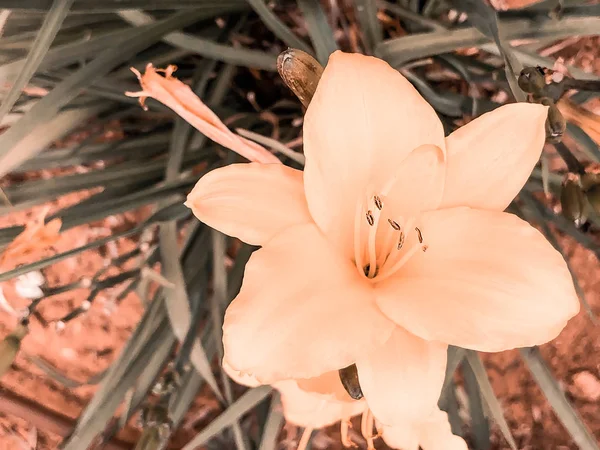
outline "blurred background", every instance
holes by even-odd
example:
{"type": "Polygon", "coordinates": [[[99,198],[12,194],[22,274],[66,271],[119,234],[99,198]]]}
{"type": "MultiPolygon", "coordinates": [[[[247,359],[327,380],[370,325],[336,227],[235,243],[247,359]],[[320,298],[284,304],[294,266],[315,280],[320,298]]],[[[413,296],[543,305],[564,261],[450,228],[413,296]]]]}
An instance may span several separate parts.
{"type": "MultiPolygon", "coordinates": [[[[539,165],[510,209],[540,229],[569,262],[583,308],[556,340],[541,347],[487,355],[450,348],[447,381],[439,403],[449,414],[454,432],[465,437],[472,449],[599,449],[600,431],[600,283],[598,265],[600,254],[600,192],[596,175],[600,158],[600,3],[575,0],[386,0],[0,0],[0,337],[0,450],[65,449],[295,449],[303,430],[284,422],[278,397],[269,387],[247,389],[229,380],[220,369],[220,330],[224,310],[239,288],[245,263],[254,249],[214,231],[194,219],[182,203],[198,178],[213,168],[241,160],[239,156],[211,142],[167,108],[150,98],[147,112],[123,92],[140,90],[131,68],[178,66],[177,74],[230,128],[256,132],[269,149],[284,145],[291,153],[278,155],[285,164],[301,169],[303,106],[278,76],[276,56],[289,47],[305,50],[323,64],[334,49],[377,55],[402,72],[435,108],[448,132],[498,105],[516,100],[544,101],[551,105],[547,144],[539,165]],[[516,82],[523,68],[543,75],[541,91],[524,93],[516,82]]],[[[341,449],[338,427],[314,431],[309,445],[314,449],[341,449]]],[[[359,433],[353,433],[359,448],[367,448],[359,433]]]]}

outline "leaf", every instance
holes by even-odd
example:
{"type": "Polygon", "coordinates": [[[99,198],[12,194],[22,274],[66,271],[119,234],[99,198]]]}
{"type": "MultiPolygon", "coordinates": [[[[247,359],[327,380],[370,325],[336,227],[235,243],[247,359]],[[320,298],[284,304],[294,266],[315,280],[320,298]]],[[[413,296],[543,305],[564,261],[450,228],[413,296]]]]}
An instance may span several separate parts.
{"type": "MultiPolygon", "coordinates": [[[[276,56],[261,51],[234,47],[216,43],[211,40],[197,37],[179,31],[175,31],[163,37],[164,41],[176,47],[185,49],[203,56],[209,58],[237,65],[245,66],[272,71],[276,71],[276,56]]],[[[154,22],[151,16],[139,10],[118,11],[119,16],[133,25],[138,26],[147,25],[154,22]]]]}
{"type": "MultiPolygon", "coordinates": [[[[474,27],[452,30],[413,34],[384,41],[376,48],[375,55],[389,62],[393,67],[399,67],[410,61],[430,56],[453,51],[459,48],[478,46],[483,48],[487,51],[497,50],[496,45],[489,45],[489,38],[483,35],[474,27]]],[[[526,38],[550,38],[558,39],[572,35],[578,35],[595,34],[600,24],[600,17],[566,17],[557,22],[549,21],[539,23],[528,20],[516,19],[499,22],[506,40],[510,40],[526,38]]],[[[519,57],[523,64],[528,64],[521,56],[525,53],[515,50],[514,53],[519,57]]]]}
{"type": "Polygon", "coordinates": [[[276,140],[242,128],[235,128],[237,133],[244,137],[252,140],[284,155],[298,163],[304,166],[305,162],[305,158],[303,154],[295,151],[289,148],[280,142],[276,140]]]}
{"type": "MultiPolygon", "coordinates": [[[[175,334],[180,342],[184,340],[191,323],[191,317],[188,298],[182,270],[180,264],[178,251],[176,223],[171,222],[161,224],[159,231],[160,248],[162,257],[162,268],[164,276],[173,284],[173,288],[163,288],[166,298],[165,302],[169,320],[175,334]]],[[[203,348],[197,340],[191,349],[190,360],[194,366],[211,387],[216,396],[222,401],[224,400],[212,371],[209,360],[203,348]]]]}
{"type": "Polygon", "coordinates": [[[469,401],[469,408],[471,420],[471,426],[475,448],[479,450],[487,450],[491,449],[490,432],[489,424],[484,412],[478,383],[470,364],[465,364],[462,367],[466,391],[469,401]]]}
{"type": "Polygon", "coordinates": [[[174,14],[168,18],[155,24],[146,27],[140,31],[138,35],[128,41],[122,42],[117,53],[111,48],[105,50],[82,68],[74,72],[66,78],[48,94],[37,102],[25,116],[0,136],[0,176],[5,175],[25,161],[38,153],[43,149],[35,148],[21,148],[26,137],[36,136],[40,131],[38,127],[43,126],[52,120],[58,113],[60,109],[76,97],[81,89],[110,72],[114,68],[125,61],[137,52],[149,46],[169,31],[197,22],[198,13],[188,11],[174,14]]]}
{"type": "Polygon", "coordinates": [[[505,418],[504,418],[502,406],[493,391],[493,389],[489,380],[484,365],[476,351],[470,350],[466,350],[466,359],[471,368],[479,386],[481,393],[487,404],[494,420],[498,425],[502,433],[509,444],[512,450],[517,450],[517,447],[505,418]]]}
{"type": "Polygon", "coordinates": [[[508,83],[516,100],[521,102],[527,100],[527,95],[518,87],[517,79],[523,67],[519,60],[515,56],[512,51],[510,44],[507,44],[501,35],[497,13],[489,3],[479,0],[451,0],[457,7],[468,14],[468,20],[480,31],[494,40],[505,62],[505,70],[508,83]]]}
{"type": "Polygon", "coordinates": [[[65,19],[74,0],[54,0],[52,5],[31,47],[24,65],[16,80],[14,80],[9,91],[4,98],[0,107],[0,122],[8,112],[10,112],[13,106],[18,99],[23,89],[27,84],[35,72],[39,64],[44,57],[57,33],[61,27],[63,20],[65,19]]]}
{"type": "Polygon", "coordinates": [[[382,41],[383,35],[381,24],[377,15],[378,11],[376,0],[355,0],[355,6],[356,14],[362,30],[366,48],[368,53],[371,54],[378,43],[382,41]]]}
{"type": "Polygon", "coordinates": [[[319,1],[317,0],[297,0],[298,5],[305,19],[308,32],[316,52],[317,58],[320,63],[325,66],[331,53],[338,49],[338,47],[333,36],[333,31],[330,26],[326,15],[319,1]]]}
{"type": "Polygon", "coordinates": [[[248,2],[267,28],[268,28],[289,47],[302,50],[308,53],[312,53],[312,51],[308,45],[294,34],[271,10],[266,4],[264,0],[247,0],[248,2]]]}
{"type": "Polygon", "coordinates": [[[557,416],[570,434],[573,440],[581,450],[597,450],[600,448],[596,439],[586,427],[581,418],[568,401],[563,391],[552,374],[549,368],[541,356],[538,349],[534,347],[520,349],[520,353],[538,384],[555,411],[557,416]]]}
{"type": "Polygon", "coordinates": [[[224,429],[232,425],[237,420],[253,408],[271,393],[272,389],[270,386],[262,386],[250,389],[246,392],[208,425],[189,442],[184,446],[182,450],[194,450],[203,445],[224,429]]]}
{"type": "Polygon", "coordinates": [[[274,391],[267,419],[263,431],[262,436],[258,450],[276,450],[281,427],[284,421],[279,393],[274,391]]]}

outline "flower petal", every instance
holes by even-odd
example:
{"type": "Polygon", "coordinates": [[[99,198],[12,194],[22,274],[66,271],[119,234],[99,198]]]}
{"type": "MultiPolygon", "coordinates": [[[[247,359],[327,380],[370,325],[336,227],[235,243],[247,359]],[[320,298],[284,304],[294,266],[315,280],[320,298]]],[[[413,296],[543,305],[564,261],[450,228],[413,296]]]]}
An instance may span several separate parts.
{"type": "Polygon", "coordinates": [[[365,401],[356,401],[344,402],[332,400],[326,396],[305,391],[299,388],[295,380],[288,380],[275,383],[274,387],[280,391],[284,415],[287,421],[298,426],[314,428],[320,428],[328,426],[341,420],[345,420],[363,412],[366,406],[365,401]]]}
{"type": "Polygon", "coordinates": [[[449,135],[446,140],[447,158],[446,184],[441,208],[460,206],[491,210],[503,211],[520,191],[539,159],[545,140],[545,122],[547,115],[547,106],[527,103],[517,103],[503,106],[483,115],[449,135]]]}
{"type": "Polygon", "coordinates": [[[302,172],[279,164],[244,163],[231,165],[211,171],[202,177],[188,196],[186,205],[191,208],[196,217],[209,226],[252,245],[262,245],[277,233],[293,225],[312,222],[306,203],[303,190],[302,172]]]}
{"type": "Polygon", "coordinates": [[[416,450],[419,444],[423,450],[469,450],[464,440],[458,436],[452,434],[446,413],[437,409],[427,420],[413,424],[407,423],[397,426],[384,426],[382,437],[386,444],[393,448],[405,450],[416,450]]]}
{"type": "Polygon", "coordinates": [[[343,386],[340,379],[339,370],[327,372],[317,377],[296,379],[297,383],[300,388],[308,392],[318,393],[323,395],[327,395],[334,399],[348,402],[353,401],[343,386]]]}
{"type": "Polygon", "coordinates": [[[400,425],[405,422],[418,420],[428,416],[436,409],[445,374],[447,354],[447,345],[439,343],[426,341],[408,332],[400,327],[397,327],[388,341],[383,345],[357,360],[357,365],[360,385],[369,407],[378,421],[386,425],[400,425]]]}
{"type": "Polygon", "coordinates": [[[453,208],[423,214],[422,233],[429,250],[415,254],[399,272],[377,286],[377,303],[387,316],[416,335],[428,340],[436,340],[463,347],[483,351],[500,351],[512,348],[542,344],[556,337],[568,322],[579,310],[579,304],[570,274],[562,257],[537,230],[514,215],[501,212],[476,210],[468,208],[453,208]]]}
{"type": "Polygon", "coordinates": [[[453,434],[446,413],[437,409],[432,416],[426,421],[418,425],[418,431],[420,444],[423,450],[469,450],[466,442],[460,437],[453,434]]]}
{"type": "Polygon", "coordinates": [[[405,78],[385,62],[376,58],[355,54],[335,52],[330,58],[305,116],[304,129],[304,149],[306,160],[304,176],[306,196],[312,216],[322,230],[341,248],[352,249],[352,236],[356,202],[382,189],[412,150],[424,144],[433,144],[444,150],[443,127],[434,110],[405,78]]]}
{"type": "Polygon", "coordinates": [[[131,69],[136,75],[143,89],[141,92],[126,92],[127,96],[140,98],[140,104],[145,108],[144,102],[147,97],[153,98],[170,108],[211,140],[237,153],[251,161],[263,163],[280,163],[279,159],[262,146],[230,131],[227,127],[210,108],[204,104],[188,85],[184,84],[172,75],[176,68],[173,64],[164,70],[156,69],[151,64],[147,64],[144,76],[134,68],[131,69]],[[164,77],[157,73],[164,72],[164,77]]]}
{"type": "Polygon", "coordinates": [[[276,236],[252,255],[248,263],[240,293],[227,310],[223,329],[224,333],[225,360],[233,369],[251,374],[264,383],[293,378],[308,378],[352,364],[359,355],[386,341],[395,325],[381,313],[375,304],[371,285],[360,277],[352,263],[339,255],[315,226],[311,224],[293,227],[276,236]]]}

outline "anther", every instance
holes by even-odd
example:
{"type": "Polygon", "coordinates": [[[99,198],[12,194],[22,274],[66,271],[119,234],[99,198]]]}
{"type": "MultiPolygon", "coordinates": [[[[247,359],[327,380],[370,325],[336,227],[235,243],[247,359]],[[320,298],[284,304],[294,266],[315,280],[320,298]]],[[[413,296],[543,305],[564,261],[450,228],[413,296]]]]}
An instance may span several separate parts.
{"type": "Polygon", "coordinates": [[[374,224],[374,218],[373,214],[371,210],[368,210],[366,213],[366,215],[367,221],[370,226],[373,226],[374,224]]]}
{"type": "Polygon", "coordinates": [[[374,198],[374,203],[378,210],[382,210],[383,206],[381,198],[379,196],[375,195],[374,198]]]}
{"type": "Polygon", "coordinates": [[[423,245],[422,250],[424,252],[426,252],[428,248],[428,247],[427,245],[423,245]]]}
{"type": "Polygon", "coordinates": [[[415,227],[415,231],[417,232],[419,243],[423,244],[423,238],[421,230],[417,227],[415,227]]]}
{"type": "Polygon", "coordinates": [[[404,244],[405,238],[405,237],[404,233],[401,232],[398,244],[397,246],[397,250],[401,250],[404,244]]]}
{"type": "Polygon", "coordinates": [[[395,221],[391,219],[388,218],[388,222],[393,229],[397,231],[399,231],[401,230],[401,226],[395,221]]]}

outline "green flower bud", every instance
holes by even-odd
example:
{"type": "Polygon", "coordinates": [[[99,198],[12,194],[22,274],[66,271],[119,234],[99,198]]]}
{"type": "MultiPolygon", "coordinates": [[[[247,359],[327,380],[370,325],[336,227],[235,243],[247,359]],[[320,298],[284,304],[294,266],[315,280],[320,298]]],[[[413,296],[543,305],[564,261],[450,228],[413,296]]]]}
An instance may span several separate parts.
{"type": "Polygon", "coordinates": [[[543,71],[540,67],[525,67],[521,72],[519,76],[517,81],[519,86],[524,92],[541,96],[542,92],[546,85],[545,77],[543,71]]]}
{"type": "Polygon", "coordinates": [[[560,198],[562,208],[562,212],[565,217],[575,223],[577,227],[581,226],[587,220],[586,203],[586,199],[580,184],[580,177],[575,174],[569,173],[563,182],[560,198]]]}
{"type": "Polygon", "coordinates": [[[306,108],[312,99],[324,69],[317,60],[307,53],[296,49],[288,49],[280,54],[277,60],[277,66],[279,74],[285,83],[294,93],[306,108]]]}
{"type": "Polygon", "coordinates": [[[548,111],[548,115],[545,126],[546,130],[546,140],[549,142],[560,142],[566,130],[566,121],[557,106],[551,99],[545,97],[541,99],[540,103],[549,107],[548,111]]]}

